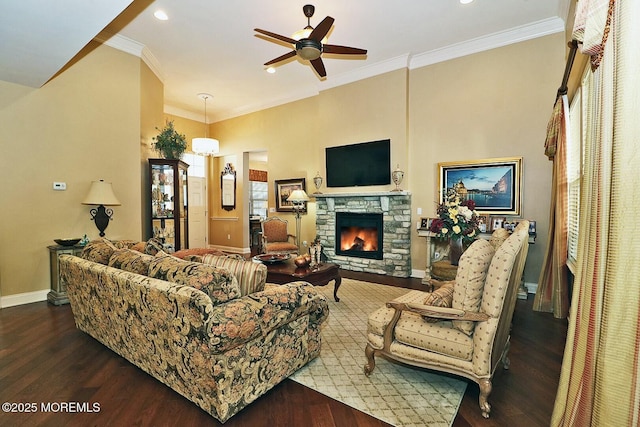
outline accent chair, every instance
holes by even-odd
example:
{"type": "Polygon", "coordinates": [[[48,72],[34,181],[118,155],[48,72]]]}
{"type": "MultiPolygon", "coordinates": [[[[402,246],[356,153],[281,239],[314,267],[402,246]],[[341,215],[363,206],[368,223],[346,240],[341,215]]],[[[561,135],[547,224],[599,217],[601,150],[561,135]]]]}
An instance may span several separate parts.
{"type": "Polygon", "coordinates": [[[295,241],[295,236],[288,233],[288,222],[278,217],[269,217],[261,221],[262,240],[261,247],[261,253],[266,253],[287,254],[298,253],[298,247],[295,241]]]}
{"type": "Polygon", "coordinates": [[[496,250],[491,242],[483,239],[476,240],[462,255],[455,281],[446,283],[431,293],[415,290],[395,299],[370,315],[368,322],[365,374],[370,375],[375,367],[375,356],[379,355],[410,365],[454,374],[470,379],[478,384],[480,389],[479,402],[483,417],[488,418],[491,410],[488,397],[492,389],[492,379],[498,362],[502,361],[505,369],[509,368],[508,352],[512,317],[528,249],[528,221],[522,221],[522,226],[518,228],[496,250]]]}

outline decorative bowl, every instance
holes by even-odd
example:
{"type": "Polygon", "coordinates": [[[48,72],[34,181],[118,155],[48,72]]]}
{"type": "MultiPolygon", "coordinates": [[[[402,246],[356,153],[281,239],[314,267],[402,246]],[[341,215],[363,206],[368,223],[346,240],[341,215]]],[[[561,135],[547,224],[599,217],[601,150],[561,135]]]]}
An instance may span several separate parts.
{"type": "Polygon", "coordinates": [[[257,255],[253,258],[264,263],[270,264],[275,263],[282,262],[287,260],[291,257],[290,256],[289,254],[260,254],[262,255],[257,255]]]}
{"type": "Polygon", "coordinates": [[[54,242],[62,246],[73,246],[80,242],[81,238],[60,238],[58,239],[54,239],[54,242]]]}
{"type": "Polygon", "coordinates": [[[310,265],[311,261],[311,257],[308,255],[303,255],[296,257],[294,260],[295,265],[298,267],[306,267],[310,265]]]}

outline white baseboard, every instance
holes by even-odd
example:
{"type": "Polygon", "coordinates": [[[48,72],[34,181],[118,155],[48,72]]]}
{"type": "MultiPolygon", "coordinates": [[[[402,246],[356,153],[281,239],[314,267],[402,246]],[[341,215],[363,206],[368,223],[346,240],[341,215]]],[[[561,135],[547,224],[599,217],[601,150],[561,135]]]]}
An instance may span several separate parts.
{"type": "Polygon", "coordinates": [[[43,290],[30,292],[6,296],[0,297],[0,308],[5,308],[38,302],[46,301],[49,289],[43,290]]]}
{"type": "Polygon", "coordinates": [[[534,294],[537,292],[538,284],[539,283],[529,282],[525,282],[525,287],[527,288],[527,292],[530,294],[534,294]]]}
{"type": "Polygon", "coordinates": [[[412,269],[411,273],[411,277],[418,278],[423,278],[427,275],[426,274],[425,270],[416,269],[412,269]]]}

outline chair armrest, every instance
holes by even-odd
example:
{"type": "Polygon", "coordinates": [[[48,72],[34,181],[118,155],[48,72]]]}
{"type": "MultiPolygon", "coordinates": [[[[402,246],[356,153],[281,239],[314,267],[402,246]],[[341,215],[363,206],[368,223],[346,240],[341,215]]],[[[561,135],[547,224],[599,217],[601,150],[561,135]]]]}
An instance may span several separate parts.
{"type": "Polygon", "coordinates": [[[486,321],[491,317],[485,313],[464,311],[459,309],[432,306],[417,304],[391,301],[386,304],[387,307],[396,309],[398,311],[408,311],[413,312],[422,316],[450,320],[486,321]]]}

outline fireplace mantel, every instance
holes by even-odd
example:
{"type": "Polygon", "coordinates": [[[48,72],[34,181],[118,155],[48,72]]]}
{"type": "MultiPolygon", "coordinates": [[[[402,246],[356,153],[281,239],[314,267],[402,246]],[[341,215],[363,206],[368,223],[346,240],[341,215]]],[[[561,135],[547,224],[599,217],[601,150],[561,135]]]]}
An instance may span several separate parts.
{"type": "Polygon", "coordinates": [[[350,193],[330,193],[312,194],[309,195],[316,198],[324,198],[355,197],[362,197],[399,196],[409,196],[412,194],[407,191],[390,191],[386,192],[372,192],[350,193]]]}

